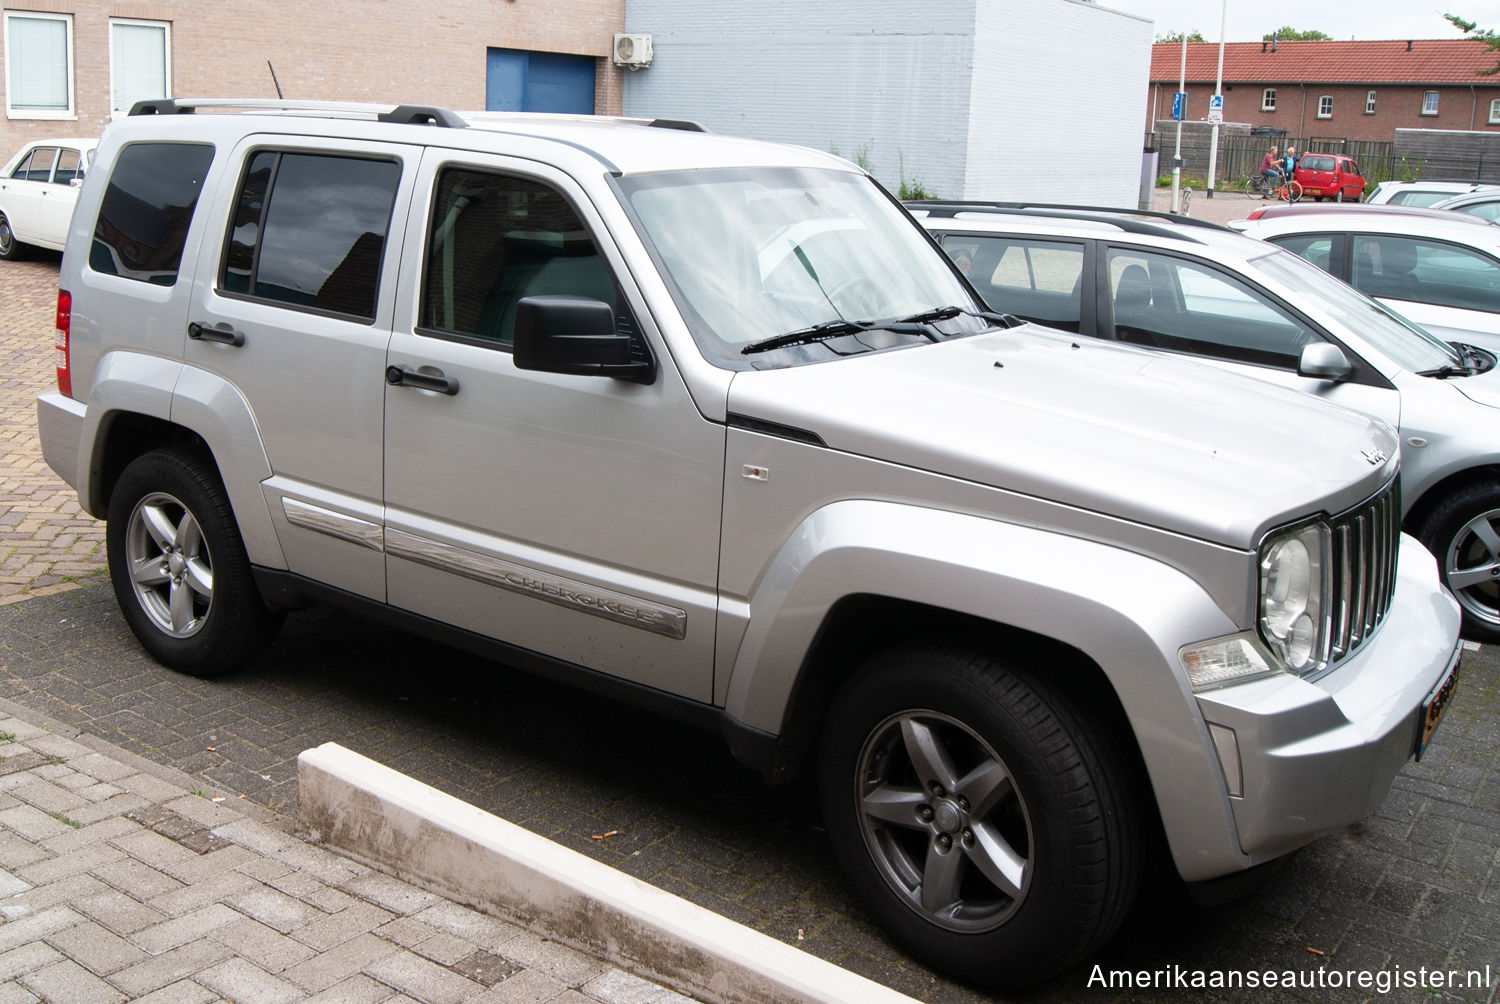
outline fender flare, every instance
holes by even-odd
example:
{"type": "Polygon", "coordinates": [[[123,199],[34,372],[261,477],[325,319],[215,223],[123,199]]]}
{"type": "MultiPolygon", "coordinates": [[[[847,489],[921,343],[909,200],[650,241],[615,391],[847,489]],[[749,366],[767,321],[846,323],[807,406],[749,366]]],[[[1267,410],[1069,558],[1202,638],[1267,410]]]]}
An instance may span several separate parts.
{"type": "Polygon", "coordinates": [[[806,662],[824,618],[840,599],[853,594],[872,594],[945,609],[1050,638],[1083,653],[1101,668],[1124,708],[1151,781],[1174,854],[1241,860],[1233,817],[1209,733],[1177,657],[1180,646],[1239,631],[1203,588],[1181,571],[1158,560],[1121,548],[1056,532],[965,514],[881,501],[841,501],[810,514],[788,538],[759,581],[748,602],[748,621],[730,672],[724,709],[731,719],[765,733],[780,735],[802,674],[816,671],[806,662]]]}

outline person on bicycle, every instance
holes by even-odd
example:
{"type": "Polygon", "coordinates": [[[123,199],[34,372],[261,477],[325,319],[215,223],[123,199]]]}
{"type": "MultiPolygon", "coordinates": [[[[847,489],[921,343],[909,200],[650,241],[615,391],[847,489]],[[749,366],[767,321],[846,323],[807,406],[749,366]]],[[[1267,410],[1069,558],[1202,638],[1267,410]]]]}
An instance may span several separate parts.
{"type": "Polygon", "coordinates": [[[1279,147],[1273,144],[1263,157],[1259,170],[1265,182],[1265,192],[1261,199],[1269,199],[1280,183],[1282,169],[1279,157],[1279,147]]]}

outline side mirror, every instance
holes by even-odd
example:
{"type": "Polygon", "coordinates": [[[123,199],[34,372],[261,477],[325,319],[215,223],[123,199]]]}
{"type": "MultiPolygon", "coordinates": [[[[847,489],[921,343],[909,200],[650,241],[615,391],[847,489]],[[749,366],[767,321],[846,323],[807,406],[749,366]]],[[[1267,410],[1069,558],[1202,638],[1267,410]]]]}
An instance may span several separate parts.
{"type": "Polygon", "coordinates": [[[616,334],[613,308],[601,301],[584,297],[561,295],[539,295],[521,298],[516,309],[514,330],[513,363],[519,369],[570,374],[604,376],[649,383],[654,375],[650,362],[631,362],[629,336],[616,334]]]}
{"type": "Polygon", "coordinates": [[[1347,378],[1352,371],[1352,366],[1340,346],[1325,341],[1304,346],[1300,355],[1297,372],[1299,376],[1336,381],[1347,378]]]}

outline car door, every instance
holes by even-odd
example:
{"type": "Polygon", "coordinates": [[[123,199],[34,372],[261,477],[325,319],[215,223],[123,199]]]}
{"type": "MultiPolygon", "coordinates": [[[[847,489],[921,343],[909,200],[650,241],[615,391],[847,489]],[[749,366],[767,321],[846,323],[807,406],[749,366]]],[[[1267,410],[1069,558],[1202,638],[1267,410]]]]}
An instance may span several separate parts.
{"type": "Polygon", "coordinates": [[[431,151],[421,170],[401,283],[403,298],[389,351],[384,454],[388,589],[392,605],[554,659],[699,701],[711,701],[725,430],[699,414],[654,332],[653,321],[620,252],[585,193],[562,172],[533,162],[431,151]],[[636,357],[655,363],[648,382],[518,370],[511,353],[517,307],[523,296],[572,294],[610,303],[620,332],[634,338],[636,357]]]}
{"type": "Polygon", "coordinates": [[[365,597],[385,599],[385,570],[381,543],[382,443],[385,356],[392,323],[401,243],[389,239],[404,223],[421,148],[394,144],[254,134],[236,145],[213,200],[209,231],[222,237],[223,253],[200,255],[183,356],[188,365],[220,376],[249,406],[273,476],[261,486],[291,571],[365,597]]]}
{"type": "Polygon", "coordinates": [[[43,197],[50,184],[52,169],[57,157],[58,148],[48,146],[34,148],[12,171],[8,177],[0,180],[0,210],[3,210],[17,239],[25,243],[35,243],[40,233],[43,197]]]}
{"type": "Polygon", "coordinates": [[[1297,371],[1303,347],[1332,340],[1304,317],[1243,278],[1211,263],[1133,246],[1109,247],[1105,257],[1110,317],[1101,323],[1101,331],[1120,341],[1183,354],[1377,416],[1396,426],[1400,418],[1400,395],[1382,378],[1363,379],[1357,356],[1350,360],[1358,368],[1354,378],[1338,381],[1300,376],[1297,371]]]}
{"type": "Polygon", "coordinates": [[[42,189],[38,201],[38,212],[35,241],[40,244],[60,251],[66,242],[67,232],[77,200],[78,187],[72,183],[75,178],[82,179],[80,152],[75,148],[59,147],[51,179],[42,189]]]}

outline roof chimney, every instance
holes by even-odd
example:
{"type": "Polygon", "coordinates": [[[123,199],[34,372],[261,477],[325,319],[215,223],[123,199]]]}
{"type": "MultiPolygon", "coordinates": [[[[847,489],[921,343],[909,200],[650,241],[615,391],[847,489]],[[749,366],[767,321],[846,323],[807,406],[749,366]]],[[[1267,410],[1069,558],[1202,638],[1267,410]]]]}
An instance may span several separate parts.
{"type": "Polygon", "coordinates": [[[1262,45],[1262,53],[1265,53],[1267,50],[1267,42],[1263,40],[1262,45]]]}
{"type": "Polygon", "coordinates": [[[1271,52],[1275,53],[1277,49],[1277,45],[1278,37],[1274,32],[1271,41],[1271,52]]]}
{"type": "Polygon", "coordinates": [[[1404,51],[1410,52],[1413,48],[1413,40],[1407,40],[1406,45],[1406,50],[1404,51]]]}

